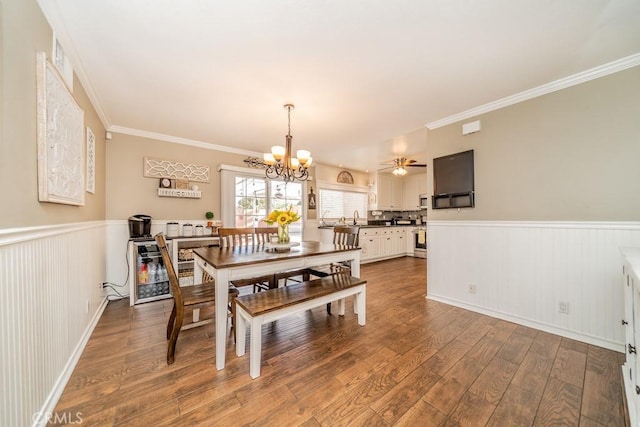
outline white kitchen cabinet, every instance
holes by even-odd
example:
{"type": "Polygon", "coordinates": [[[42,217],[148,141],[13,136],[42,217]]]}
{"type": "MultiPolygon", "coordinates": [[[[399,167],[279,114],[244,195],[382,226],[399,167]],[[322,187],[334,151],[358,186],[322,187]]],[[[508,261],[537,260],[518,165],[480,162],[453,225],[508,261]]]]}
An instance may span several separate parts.
{"type": "Polygon", "coordinates": [[[426,172],[422,174],[414,174],[406,175],[403,179],[403,188],[402,209],[410,211],[420,210],[419,195],[427,193],[427,177],[426,172]]]}
{"type": "Polygon", "coordinates": [[[360,245],[362,249],[361,256],[361,261],[369,261],[380,260],[407,255],[407,229],[410,227],[367,227],[360,230],[360,245]]]}
{"type": "Polygon", "coordinates": [[[380,256],[381,246],[380,248],[381,238],[376,233],[367,231],[374,229],[369,229],[365,231],[362,229],[359,238],[361,249],[361,262],[379,258],[380,256]]]}
{"type": "Polygon", "coordinates": [[[402,210],[402,198],[403,194],[402,179],[391,174],[377,174],[377,210],[402,210]]]}
{"type": "Polygon", "coordinates": [[[381,251],[380,255],[385,258],[389,258],[393,256],[393,250],[394,246],[392,241],[393,237],[391,231],[384,230],[381,239],[381,251]]]}
{"type": "Polygon", "coordinates": [[[414,250],[414,244],[415,234],[412,227],[405,227],[405,234],[406,242],[405,240],[406,248],[406,254],[410,256],[413,256],[414,250]]]}
{"type": "Polygon", "coordinates": [[[625,307],[622,324],[625,328],[625,350],[626,360],[622,367],[625,393],[629,412],[630,425],[635,426],[640,424],[640,381],[638,377],[640,370],[640,358],[637,353],[638,345],[640,345],[640,248],[624,248],[620,250],[624,256],[623,271],[623,280],[625,307]]]}
{"type": "Polygon", "coordinates": [[[394,246],[393,251],[394,255],[399,255],[401,256],[406,255],[406,233],[402,226],[402,228],[397,229],[393,242],[394,246]]]}

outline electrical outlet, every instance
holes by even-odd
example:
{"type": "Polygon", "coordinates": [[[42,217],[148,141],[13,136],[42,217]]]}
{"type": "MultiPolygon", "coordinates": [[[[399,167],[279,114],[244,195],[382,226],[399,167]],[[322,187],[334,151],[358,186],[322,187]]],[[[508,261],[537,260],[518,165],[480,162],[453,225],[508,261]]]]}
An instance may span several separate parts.
{"type": "Polygon", "coordinates": [[[469,284],[468,287],[468,292],[474,294],[476,293],[476,285],[474,284],[469,284]]]}
{"type": "Polygon", "coordinates": [[[569,314],[570,310],[570,307],[569,302],[564,301],[560,301],[558,311],[559,309],[559,313],[565,314],[569,314]]]}

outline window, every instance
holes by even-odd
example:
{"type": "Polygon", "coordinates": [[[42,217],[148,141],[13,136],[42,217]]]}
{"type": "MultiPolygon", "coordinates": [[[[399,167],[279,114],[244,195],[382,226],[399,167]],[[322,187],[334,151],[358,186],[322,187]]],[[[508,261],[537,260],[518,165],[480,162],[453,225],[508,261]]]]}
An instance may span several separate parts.
{"type": "Polygon", "coordinates": [[[242,228],[247,227],[255,227],[259,226],[259,221],[267,216],[267,187],[264,179],[260,179],[252,177],[235,176],[235,190],[234,203],[235,209],[234,226],[242,228]]]}
{"type": "Polygon", "coordinates": [[[222,197],[222,209],[224,213],[224,225],[228,227],[255,227],[268,225],[262,221],[273,209],[284,210],[291,206],[302,218],[289,226],[292,241],[301,241],[303,226],[303,185],[297,182],[287,183],[266,179],[263,174],[258,175],[248,172],[230,171],[229,175],[223,175],[223,188],[228,188],[231,197],[222,197]],[[234,204],[226,205],[227,200],[232,200],[234,204]]]}
{"type": "Polygon", "coordinates": [[[343,217],[348,218],[353,218],[356,209],[361,217],[366,217],[367,207],[367,197],[366,193],[321,188],[319,191],[319,212],[322,212],[321,219],[326,220],[335,220],[343,217]]]}

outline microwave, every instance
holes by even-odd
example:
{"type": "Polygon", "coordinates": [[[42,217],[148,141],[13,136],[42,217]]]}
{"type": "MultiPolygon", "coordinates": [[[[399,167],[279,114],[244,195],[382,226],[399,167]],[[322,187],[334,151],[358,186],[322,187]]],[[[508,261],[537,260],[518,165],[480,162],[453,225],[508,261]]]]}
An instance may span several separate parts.
{"type": "Polygon", "coordinates": [[[419,197],[419,201],[418,205],[420,209],[427,209],[428,207],[428,195],[426,194],[420,194],[419,197]]]}

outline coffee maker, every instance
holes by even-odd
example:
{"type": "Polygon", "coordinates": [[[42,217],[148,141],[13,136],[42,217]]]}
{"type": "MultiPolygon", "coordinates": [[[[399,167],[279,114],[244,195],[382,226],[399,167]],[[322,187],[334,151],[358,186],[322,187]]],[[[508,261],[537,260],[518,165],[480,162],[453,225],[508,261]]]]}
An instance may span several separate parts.
{"type": "Polygon", "coordinates": [[[128,218],[130,238],[134,240],[149,239],[151,238],[151,221],[152,217],[148,215],[141,214],[137,214],[128,218]]]}

